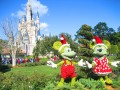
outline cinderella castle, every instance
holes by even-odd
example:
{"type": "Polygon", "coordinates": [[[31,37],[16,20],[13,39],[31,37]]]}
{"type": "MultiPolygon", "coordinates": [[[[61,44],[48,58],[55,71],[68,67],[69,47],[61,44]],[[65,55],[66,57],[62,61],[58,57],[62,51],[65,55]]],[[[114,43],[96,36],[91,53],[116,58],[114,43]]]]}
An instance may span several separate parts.
{"type": "Polygon", "coordinates": [[[41,37],[39,34],[40,32],[40,21],[39,14],[40,13],[36,12],[37,14],[35,20],[33,17],[32,8],[30,2],[30,0],[28,0],[27,5],[26,11],[26,15],[22,15],[24,16],[20,19],[22,20],[19,20],[18,26],[18,30],[19,34],[18,35],[19,39],[21,39],[20,44],[19,42],[18,48],[20,48],[23,54],[24,53],[27,55],[32,55],[33,50],[36,45],[37,40],[42,38],[41,37]]]}

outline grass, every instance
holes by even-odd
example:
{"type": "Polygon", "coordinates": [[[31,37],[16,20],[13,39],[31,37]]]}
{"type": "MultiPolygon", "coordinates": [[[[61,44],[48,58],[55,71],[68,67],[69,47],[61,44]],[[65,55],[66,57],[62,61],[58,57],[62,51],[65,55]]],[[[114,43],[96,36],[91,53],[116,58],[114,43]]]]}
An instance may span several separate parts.
{"type": "MultiPolygon", "coordinates": [[[[24,67],[21,67],[11,68],[11,71],[9,71],[5,73],[4,73],[6,77],[8,74],[8,77],[11,73],[15,75],[21,75],[22,76],[23,75],[28,77],[32,77],[34,81],[35,79],[37,83],[38,76],[40,79],[41,75],[40,78],[38,75],[37,80],[34,76],[33,78],[32,75],[37,75],[41,74],[45,75],[43,74],[50,76],[54,76],[50,78],[50,80],[55,77],[60,73],[60,68],[62,67],[54,68],[50,67],[46,65],[41,65],[39,66],[24,67]]],[[[81,85],[87,86],[84,88],[89,88],[90,84],[91,86],[91,90],[94,90],[94,88],[92,87],[97,86],[97,83],[95,83],[100,81],[96,81],[92,80],[92,81],[89,79],[84,78],[79,80],[79,84],[83,82],[84,82],[86,83],[81,85]],[[93,85],[95,86],[92,86],[93,85]]],[[[115,89],[114,87],[113,90],[120,90],[119,87],[116,87],[115,89]]],[[[69,86],[69,83],[65,84],[65,85],[69,86]]],[[[18,77],[18,81],[19,79],[21,77],[18,77]]],[[[101,90],[100,87],[99,89],[96,90],[101,90]]],[[[105,89],[106,88],[102,89],[103,90],[107,90],[105,89]]],[[[5,79],[8,80],[9,80],[9,78],[5,79]]],[[[108,87],[111,88],[112,88],[112,86],[108,87]]],[[[112,90],[112,89],[108,89],[108,90],[112,90]]],[[[12,78],[14,77],[13,75],[12,78]]],[[[10,80],[12,81],[11,78],[10,80]]],[[[56,79],[55,81],[57,81],[56,79]]],[[[47,90],[49,90],[48,88],[47,90]]]]}
{"type": "MultiPolygon", "coordinates": [[[[55,81],[54,83],[55,83],[55,86],[57,82],[56,81],[60,82],[58,80],[59,80],[59,77],[57,77],[60,74],[60,68],[61,68],[61,66],[57,68],[53,68],[48,66],[46,64],[45,65],[39,65],[39,66],[29,66],[28,67],[26,66],[26,67],[16,67],[16,68],[11,68],[11,70],[5,73],[4,73],[5,76],[8,77],[8,78],[5,78],[4,82],[6,83],[7,82],[6,86],[8,84],[9,87],[9,84],[8,81],[5,80],[9,80],[10,81],[10,80],[13,81],[14,80],[14,75],[15,75],[15,78],[17,77],[17,80],[15,79],[16,81],[21,83],[20,81],[18,81],[22,76],[25,76],[23,79],[24,79],[22,82],[25,83],[23,81],[27,79],[25,77],[27,76],[27,77],[32,77],[29,79],[29,81],[32,81],[32,80],[35,81],[35,83],[41,83],[39,80],[39,78],[41,80],[41,77],[43,79],[43,76],[39,76],[41,74],[45,76],[48,76],[47,78],[49,77],[50,78],[50,81],[55,81]],[[38,75],[38,77],[35,76],[38,75]],[[11,77],[11,75],[13,76],[11,77]],[[53,78],[54,80],[52,80],[53,78]],[[55,77],[55,80],[54,77],[55,77]],[[53,76],[51,77],[51,76],[53,76]],[[9,78],[11,78],[9,79],[9,78]],[[13,78],[13,79],[12,79],[13,78]],[[38,81],[39,81],[39,82],[38,81]]],[[[85,84],[81,84],[85,86],[85,85],[88,85],[85,88],[89,88],[89,86],[91,85],[91,88],[93,88],[96,85],[97,86],[97,84],[96,81],[93,80],[94,82],[92,82],[92,81],[87,79],[87,78],[84,78],[79,80],[79,85],[81,82],[85,82],[85,84]],[[92,86],[93,84],[94,86],[92,86]],[[85,82],[86,81],[86,82],[85,82]],[[96,83],[96,84],[95,84],[96,83]],[[95,84],[95,85],[94,84],[95,84]]],[[[120,90],[118,86],[117,87],[114,87],[114,90],[120,90]]],[[[69,86],[69,83],[65,84],[69,86]]],[[[40,87],[39,84],[38,84],[38,87],[40,87]]],[[[97,89],[97,90],[101,90],[101,89],[97,89]]],[[[46,89],[46,90],[49,90],[49,89],[46,89]]],[[[94,90],[94,89],[91,89],[91,90],[94,90]]],[[[111,90],[111,89],[108,89],[108,90],[111,90]]],[[[103,88],[102,90],[104,90],[103,88]]],[[[89,89],[86,89],[89,90],[89,89]]],[[[49,81],[47,80],[47,81],[49,81]]],[[[42,82],[42,83],[44,83],[42,82]]],[[[27,87],[27,85],[26,86],[27,87]]],[[[50,85],[49,86],[50,87],[50,85]]],[[[42,60],[41,60],[42,61],[42,60]]],[[[77,67],[76,68],[77,68],[77,67]]],[[[78,67],[79,68],[79,67],[78,67]]],[[[45,79],[46,80],[46,79],[45,79]]],[[[99,81],[98,81],[99,82],[99,81]]],[[[52,83],[53,84],[53,83],[52,83]]],[[[98,83],[99,84],[99,83],[98,83]]],[[[16,85],[17,85],[17,84],[16,85]]],[[[112,87],[112,86],[111,86],[112,87]]],[[[69,89],[68,89],[69,90],[69,89]]],[[[76,90],[77,90],[77,89],[76,90]]],[[[79,90],[79,89],[78,89],[79,90]]]]}
{"type": "Polygon", "coordinates": [[[60,68],[59,67],[57,68],[53,68],[46,65],[40,65],[42,66],[38,66],[26,67],[21,67],[15,68],[11,68],[11,71],[4,73],[7,74],[11,73],[18,74],[24,74],[30,76],[35,73],[40,73],[50,75],[54,75],[52,74],[56,75],[59,74],[60,68]]]}

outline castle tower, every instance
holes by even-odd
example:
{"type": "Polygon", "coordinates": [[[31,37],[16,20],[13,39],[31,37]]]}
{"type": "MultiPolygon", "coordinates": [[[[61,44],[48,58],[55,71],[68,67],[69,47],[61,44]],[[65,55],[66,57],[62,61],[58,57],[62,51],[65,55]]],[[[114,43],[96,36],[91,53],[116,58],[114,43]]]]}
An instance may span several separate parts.
{"type": "Polygon", "coordinates": [[[33,50],[36,45],[36,42],[38,41],[36,41],[38,37],[38,32],[40,29],[39,13],[37,12],[36,20],[35,21],[33,17],[32,8],[30,2],[30,0],[28,0],[26,10],[26,15],[24,15],[18,25],[18,30],[20,31],[23,38],[22,45],[19,46],[22,46],[23,51],[26,52],[26,55],[32,55],[33,50]],[[26,39],[26,34],[25,36],[26,32],[28,34],[27,37],[29,39],[26,39]],[[27,46],[27,50],[26,48],[27,46]],[[27,40],[29,41],[26,41],[27,40]]]}
{"type": "Polygon", "coordinates": [[[36,30],[37,28],[36,37],[38,33],[39,33],[40,27],[40,20],[38,11],[37,10],[36,22],[36,30]]]}
{"type": "Polygon", "coordinates": [[[32,19],[32,10],[30,2],[30,0],[28,0],[27,5],[27,23],[30,23],[32,19]]]}

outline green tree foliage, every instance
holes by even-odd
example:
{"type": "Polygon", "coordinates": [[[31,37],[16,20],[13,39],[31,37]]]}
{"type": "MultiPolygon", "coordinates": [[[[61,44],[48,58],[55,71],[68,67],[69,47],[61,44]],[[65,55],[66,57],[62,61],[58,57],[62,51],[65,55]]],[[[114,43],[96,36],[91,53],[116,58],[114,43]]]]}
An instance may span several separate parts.
{"type": "Polygon", "coordinates": [[[111,54],[115,54],[113,55],[118,54],[119,50],[118,46],[116,45],[111,45],[111,54]]]}
{"type": "Polygon", "coordinates": [[[79,54],[78,52],[78,56],[81,60],[81,58],[85,60],[90,60],[90,59],[92,56],[92,51],[89,46],[90,41],[93,39],[92,29],[91,26],[89,26],[85,24],[83,25],[82,25],[80,29],[75,33],[78,33],[74,36],[76,36],[76,40],[77,40],[79,44],[78,50],[79,54]]]}
{"type": "Polygon", "coordinates": [[[117,32],[119,32],[120,34],[120,25],[117,30],[117,32]]]}
{"type": "Polygon", "coordinates": [[[38,57],[39,56],[40,48],[39,49],[40,40],[38,40],[36,44],[36,46],[33,50],[33,55],[34,57],[38,57]]]}
{"type": "Polygon", "coordinates": [[[118,57],[120,60],[120,42],[117,44],[119,52],[118,53],[118,57]]]}
{"type": "Polygon", "coordinates": [[[0,39],[0,53],[2,53],[2,49],[5,47],[7,47],[7,41],[0,39]]]}
{"type": "Polygon", "coordinates": [[[120,32],[116,32],[112,34],[110,38],[111,45],[112,44],[117,45],[120,41],[120,32]]]}
{"type": "MultiPolygon", "coordinates": [[[[106,23],[104,22],[99,22],[94,28],[93,30],[95,35],[96,35],[102,38],[103,39],[105,39],[107,37],[107,33],[109,30],[109,29],[106,23]]],[[[110,30],[111,30],[111,29],[110,28],[110,30]]]]}
{"type": "Polygon", "coordinates": [[[111,40],[113,36],[113,35],[115,32],[116,31],[112,28],[108,28],[108,29],[106,33],[106,37],[103,38],[111,42],[111,40]]]}
{"type": "Polygon", "coordinates": [[[118,48],[118,49],[120,53],[120,42],[117,44],[118,48]]]}
{"type": "Polygon", "coordinates": [[[1,67],[2,60],[1,53],[0,54],[0,69],[1,67]]]}
{"type": "Polygon", "coordinates": [[[110,43],[115,45],[116,44],[119,42],[120,42],[120,31],[119,33],[120,29],[119,31],[120,27],[119,26],[117,31],[119,32],[114,32],[116,31],[112,28],[109,28],[105,22],[100,22],[94,27],[93,31],[95,35],[97,35],[103,39],[108,40],[110,43]]]}
{"type": "Polygon", "coordinates": [[[38,57],[40,55],[45,55],[50,52],[55,50],[52,48],[54,42],[58,40],[58,37],[57,36],[47,37],[47,36],[42,40],[41,41],[39,40],[37,41],[36,46],[33,51],[33,53],[34,57],[38,57]]]}

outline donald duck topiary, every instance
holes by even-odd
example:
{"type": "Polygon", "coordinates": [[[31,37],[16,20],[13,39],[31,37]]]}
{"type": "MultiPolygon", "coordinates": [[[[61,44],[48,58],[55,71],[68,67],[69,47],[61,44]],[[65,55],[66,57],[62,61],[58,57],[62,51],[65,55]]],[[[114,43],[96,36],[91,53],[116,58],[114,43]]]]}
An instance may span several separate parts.
{"type": "Polygon", "coordinates": [[[72,51],[70,47],[70,43],[69,45],[66,41],[66,39],[63,34],[60,39],[60,41],[56,41],[53,45],[53,48],[59,52],[63,59],[62,61],[56,64],[51,61],[49,61],[48,60],[47,65],[52,67],[55,68],[56,68],[61,65],[62,65],[61,68],[61,73],[60,71],[61,78],[60,82],[59,82],[57,87],[62,87],[64,83],[64,80],[69,77],[71,78],[71,85],[72,87],[75,83],[76,75],[75,70],[75,66],[73,65],[83,66],[86,64],[82,61],[84,60],[81,60],[77,63],[73,61],[72,62],[72,58],[76,55],[76,52],[72,51]]]}
{"type": "Polygon", "coordinates": [[[92,72],[100,77],[100,81],[102,81],[104,83],[108,84],[112,84],[112,81],[107,75],[111,73],[112,72],[112,68],[108,65],[111,65],[117,67],[117,64],[120,63],[120,61],[111,62],[108,60],[106,55],[108,54],[108,48],[110,48],[110,44],[107,40],[103,40],[103,41],[99,38],[101,37],[95,36],[94,37],[94,42],[91,42],[90,47],[91,48],[93,49],[93,53],[95,56],[93,59],[93,61],[91,65],[87,60],[86,62],[86,66],[87,64],[88,68],[92,68],[92,72]]]}

